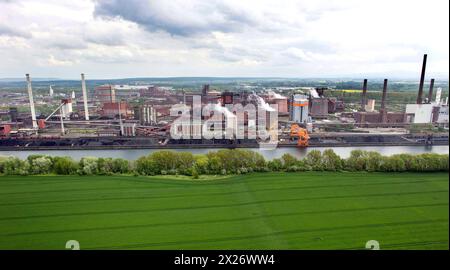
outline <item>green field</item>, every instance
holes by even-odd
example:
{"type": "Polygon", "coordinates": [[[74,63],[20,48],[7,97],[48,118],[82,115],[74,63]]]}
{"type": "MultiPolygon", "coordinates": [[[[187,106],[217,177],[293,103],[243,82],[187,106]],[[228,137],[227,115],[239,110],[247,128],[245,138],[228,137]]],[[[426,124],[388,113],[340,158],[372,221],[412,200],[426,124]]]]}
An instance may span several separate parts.
{"type": "Polygon", "coordinates": [[[0,249],[64,249],[67,240],[79,240],[82,249],[363,249],[367,240],[378,240],[382,249],[449,249],[449,179],[447,173],[396,173],[331,173],[309,172],[305,173],[273,173],[255,174],[211,180],[177,180],[159,177],[107,176],[84,177],[72,176],[0,176],[0,249]]]}

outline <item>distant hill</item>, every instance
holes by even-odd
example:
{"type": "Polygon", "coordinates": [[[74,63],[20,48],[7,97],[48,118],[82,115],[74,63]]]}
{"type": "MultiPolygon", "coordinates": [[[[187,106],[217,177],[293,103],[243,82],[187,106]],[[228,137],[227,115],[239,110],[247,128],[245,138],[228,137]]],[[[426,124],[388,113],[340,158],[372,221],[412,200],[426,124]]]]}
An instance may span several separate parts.
{"type": "MultiPolygon", "coordinates": [[[[220,90],[236,90],[243,89],[244,86],[252,86],[257,88],[264,87],[329,87],[339,89],[361,89],[362,85],[362,79],[354,77],[355,78],[290,78],[268,77],[161,77],[157,78],[147,77],[141,78],[108,79],[90,79],[86,80],[88,89],[92,89],[96,86],[104,84],[129,85],[146,85],[169,86],[179,89],[196,89],[200,90],[203,84],[210,84],[212,88],[220,90]]],[[[34,89],[45,89],[52,85],[55,90],[73,90],[77,91],[81,89],[81,81],[77,79],[41,78],[32,78],[34,89]]],[[[418,87],[418,79],[413,79],[389,78],[389,89],[392,91],[417,91],[418,87]]],[[[26,90],[25,78],[4,78],[0,80],[0,89],[11,89],[26,90]]],[[[382,90],[383,78],[369,78],[369,90],[382,90]]],[[[442,87],[446,92],[448,89],[448,80],[436,80],[435,87],[442,87]]]]}
{"type": "MultiPolygon", "coordinates": [[[[23,78],[0,78],[0,82],[23,82],[27,79],[23,78]]],[[[33,81],[56,81],[61,79],[55,78],[32,78],[33,81]]]]}

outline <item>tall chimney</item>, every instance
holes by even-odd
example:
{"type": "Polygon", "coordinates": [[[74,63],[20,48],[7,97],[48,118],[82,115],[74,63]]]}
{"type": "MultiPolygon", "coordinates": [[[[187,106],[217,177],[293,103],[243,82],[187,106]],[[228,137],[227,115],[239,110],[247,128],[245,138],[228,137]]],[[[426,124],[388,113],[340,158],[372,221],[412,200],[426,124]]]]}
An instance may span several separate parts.
{"type": "Polygon", "coordinates": [[[82,92],[84,105],[85,119],[86,120],[88,121],[89,119],[88,102],[87,97],[87,91],[85,81],[85,77],[83,73],[81,74],[82,86],[82,92]]]}
{"type": "Polygon", "coordinates": [[[366,98],[367,90],[367,79],[364,79],[363,86],[362,94],[361,99],[361,111],[365,112],[365,107],[367,102],[366,98]]]}
{"type": "Polygon", "coordinates": [[[387,88],[388,80],[386,79],[384,79],[383,90],[382,94],[381,107],[380,111],[382,123],[388,122],[387,121],[387,117],[386,104],[387,88]]]}
{"type": "Polygon", "coordinates": [[[34,129],[38,129],[38,127],[36,117],[34,102],[32,90],[31,81],[29,74],[26,74],[27,86],[28,93],[32,119],[32,124],[34,129]]]}
{"type": "Polygon", "coordinates": [[[427,59],[427,54],[424,54],[423,58],[423,62],[422,66],[420,82],[419,86],[419,90],[417,98],[417,104],[422,104],[422,100],[423,90],[425,75],[427,59]]]}
{"type": "Polygon", "coordinates": [[[428,103],[431,103],[432,101],[433,91],[435,79],[431,79],[430,84],[428,96],[428,103]]]}

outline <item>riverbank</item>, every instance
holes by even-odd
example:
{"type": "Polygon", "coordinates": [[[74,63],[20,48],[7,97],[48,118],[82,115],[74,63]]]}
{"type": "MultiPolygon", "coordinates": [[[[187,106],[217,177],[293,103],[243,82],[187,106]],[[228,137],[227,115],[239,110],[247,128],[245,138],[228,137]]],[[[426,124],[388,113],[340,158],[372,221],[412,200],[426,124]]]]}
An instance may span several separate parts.
{"type": "Polygon", "coordinates": [[[348,158],[342,158],[331,149],[322,151],[314,150],[306,154],[306,158],[298,159],[293,155],[285,154],[280,158],[267,160],[260,154],[252,150],[234,149],[223,149],[216,151],[211,151],[205,154],[194,154],[188,151],[184,152],[179,152],[164,150],[156,151],[148,155],[144,155],[135,160],[129,160],[121,158],[101,158],[86,156],[77,161],[67,156],[30,155],[24,159],[13,157],[0,157],[0,174],[11,175],[43,175],[48,174],[89,176],[94,175],[184,175],[197,179],[201,175],[221,175],[246,174],[254,172],[283,172],[318,171],[356,171],[379,172],[434,172],[443,171],[448,172],[449,154],[442,154],[426,153],[417,155],[405,154],[398,154],[390,156],[384,156],[375,151],[352,150],[348,158]]]}

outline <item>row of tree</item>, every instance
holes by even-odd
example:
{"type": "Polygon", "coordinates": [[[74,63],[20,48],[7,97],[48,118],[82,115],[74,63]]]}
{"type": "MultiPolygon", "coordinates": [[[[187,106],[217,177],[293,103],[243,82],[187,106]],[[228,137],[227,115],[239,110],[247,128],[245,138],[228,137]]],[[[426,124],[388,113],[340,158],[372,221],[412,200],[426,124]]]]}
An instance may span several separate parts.
{"type": "Polygon", "coordinates": [[[406,154],[400,154],[389,156],[384,156],[376,152],[356,150],[352,151],[350,157],[343,159],[332,150],[328,149],[322,152],[318,150],[312,150],[302,159],[298,159],[288,153],[279,158],[267,161],[262,155],[254,151],[237,149],[234,150],[220,150],[200,155],[194,155],[188,152],[158,151],[133,161],[122,159],[86,157],[76,161],[69,157],[54,157],[43,155],[31,155],[25,160],[13,157],[0,157],[0,173],[8,175],[43,175],[47,174],[70,175],[108,175],[119,174],[152,175],[179,174],[192,176],[196,178],[202,174],[210,175],[243,174],[254,172],[271,172],[330,171],[357,171],[380,172],[424,172],[449,171],[449,154],[444,155],[429,153],[416,155],[406,154]]]}

